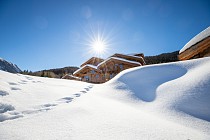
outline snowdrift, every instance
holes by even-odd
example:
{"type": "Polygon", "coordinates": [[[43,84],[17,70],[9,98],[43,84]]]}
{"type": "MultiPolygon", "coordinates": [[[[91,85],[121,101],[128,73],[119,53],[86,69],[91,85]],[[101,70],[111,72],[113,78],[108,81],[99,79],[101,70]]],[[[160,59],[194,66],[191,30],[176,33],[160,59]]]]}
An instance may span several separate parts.
{"type": "Polygon", "coordinates": [[[35,77],[9,73],[0,71],[0,139],[202,139],[209,140],[210,138],[210,57],[200,59],[171,63],[146,66],[129,69],[124,71],[108,82],[104,84],[98,85],[75,81],[35,77]]]}
{"type": "Polygon", "coordinates": [[[152,102],[157,109],[158,105],[160,109],[166,108],[172,110],[180,111],[206,121],[210,122],[210,69],[210,58],[201,58],[201,59],[185,61],[186,62],[180,62],[164,64],[141,67],[130,69],[119,74],[116,78],[112,80],[109,84],[114,85],[118,85],[114,88],[128,90],[132,93],[132,97],[138,99],[143,102],[152,102]]]}

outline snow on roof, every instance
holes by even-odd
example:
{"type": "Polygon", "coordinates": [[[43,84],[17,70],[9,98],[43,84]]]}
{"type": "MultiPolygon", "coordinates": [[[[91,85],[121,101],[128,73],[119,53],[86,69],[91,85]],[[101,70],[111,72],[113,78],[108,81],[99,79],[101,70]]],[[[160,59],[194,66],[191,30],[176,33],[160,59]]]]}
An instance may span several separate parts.
{"type": "Polygon", "coordinates": [[[140,56],[128,55],[129,56],[137,58],[143,58],[140,56]]]}
{"type": "Polygon", "coordinates": [[[141,58],[142,59],[144,64],[146,64],[146,63],[143,58],[144,57],[139,56],[127,55],[130,56],[137,58],[141,58]]]}
{"type": "Polygon", "coordinates": [[[93,58],[95,62],[95,59],[97,61],[98,60],[99,61],[103,61],[104,59],[97,57],[92,57],[86,61],[85,62],[81,64],[81,66],[87,63],[88,65],[88,62],[92,60],[93,58]]]}
{"type": "Polygon", "coordinates": [[[74,76],[70,74],[67,75],[73,78],[81,80],[80,79],[82,78],[74,76]]]}
{"type": "Polygon", "coordinates": [[[209,36],[210,36],[210,26],[204,30],[191,39],[179,52],[179,54],[183,52],[189,48],[193,45],[204,39],[209,36]]]}
{"type": "Polygon", "coordinates": [[[98,67],[110,60],[113,59],[122,61],[130,63],[136,64],[141,66],[141,63],[138,62],[125,59],[116,57],[111,57],[107,59],[100,63],[96,66],[88,64],[87,64],[83,66],[79,69],[74,72],[73,75],[79,72],[86,67],[90,67],[94,69],[98,69],[98,67]]]}
{"type": "Polygon", "coordinates": [[[91,65],[89,64],[87,64],[83,66],[79,69],[74,72],[73,75],[77,73],[86,67],[90,67],[96,69],[97,69],[97,66],[91,65]]]}
{"type": "Polygon", "coordinates": [[[139,56],[135,56],[135,54],[129,54],[126,56],[130,56],[136,58],[141,58],[142,59],[144,64],[146,64],[146,63],[143,58],[144,57],[139,56]]]}
{"type": "Polygon", "coordinates": [[[113,59],[122,61],[130,63],[136,64],[141,66],[141,63],[134,61],[129,60],[117,57],[111,57],[107,59],[102,62],[98,65],[98,67],[110,60],[113,59]]]}
{"type": "MultiPolygon", "coordinates": [[[[143,58],[140,56],[134,56],[137,54],[117,54],[119,55],[123,55],[136,58],[143,58]]],[[[114,53],[114,55],[115,55],[115,54],[114,53]]]]}

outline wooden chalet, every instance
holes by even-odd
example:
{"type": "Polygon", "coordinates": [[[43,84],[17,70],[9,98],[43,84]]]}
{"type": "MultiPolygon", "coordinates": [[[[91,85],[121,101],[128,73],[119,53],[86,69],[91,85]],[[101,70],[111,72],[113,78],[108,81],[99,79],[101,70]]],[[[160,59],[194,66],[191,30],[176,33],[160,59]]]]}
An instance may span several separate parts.
{"type": "Polygon", "coordinates": [[[103,82],[101,76],[102,71],[96,68],[98,67],[93,65],[87,64],[83,66],[79,69],[73,73],[73,76],[80,77],[82,82],[83,81],[94,83],[101,83],[103,82]]]}
{"type": "Polygon", "coordinates": [[[81,78],[82,82],[83,81],[94,83],[103,83],[111,79],[123,70],[134,67],[145,65],[144,56],[142,53],[140,54],[127,55],[121,54],[115,54],[111,56],[105,60],[99,58],[93,57],[81,65],[81,68],[74,72],[73,75],[73,76],[81,78]]]}
{"type": "Polygon", "coordinates": [[[180,51],[178,56],[180,60],[185,60],[198,58],[210,56],[210,27],[209,27],[203,31],[190,40],[180,51]]]}
{"type": "Polygon", "coordinates": [[[111,79],[119,73],[124,70],[130,68],[145,65],[145,64],[144,60],[142,56],[136,56],[120,54],[115,54],[113,55],[99,64],[98,67],[102,72],[103,82],[105,82],[111,79]]]}

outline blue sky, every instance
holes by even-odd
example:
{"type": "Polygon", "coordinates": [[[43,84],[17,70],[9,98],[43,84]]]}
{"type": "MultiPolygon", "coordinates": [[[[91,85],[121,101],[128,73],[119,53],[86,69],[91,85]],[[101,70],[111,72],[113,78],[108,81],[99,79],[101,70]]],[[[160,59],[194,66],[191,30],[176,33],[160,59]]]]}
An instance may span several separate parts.
{"type": "Polygon", "coordinates": [[[122,53],[126,54],[143,52],[146,56],[179,50],[193,37],[210,25],[210,0],[132,0],[0,0],[0,57],[17,64],[23,70],[30,70],[35,71],[45,69],[69,66],[78,66],[89,58],[93,56],[94,54],[90,47],[89,43],[93,35],[99,32],[105,38],[109,49],[101,57],[105,58],[114,53],[122,53]]]}

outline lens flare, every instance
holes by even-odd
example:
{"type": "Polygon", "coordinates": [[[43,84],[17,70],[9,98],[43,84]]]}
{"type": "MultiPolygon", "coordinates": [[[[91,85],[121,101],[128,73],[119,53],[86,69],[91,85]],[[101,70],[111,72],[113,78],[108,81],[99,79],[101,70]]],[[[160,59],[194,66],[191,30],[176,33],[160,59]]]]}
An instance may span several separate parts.
{"type": "Polygon", "coordinates": [[[115,44],[113,40],[114,40],[114,29],[112,29],[112,27],[107,29],[105,26],[101,26],[98,24],[90,24],[88,25],[83,27],[84,34],[84,41],[79,42],[79,44],[83,45],[84,48],[82,49],[84,52],[85,53],[81,56],[88,57],[99,57],[101,58],[106,57],[112,53],[114,52],[113,49],[115,44]]]}
{"type": "Polygon", "coordinates": [[[91,30],[89,34],[88,35],[89,40],[88,41],[89,53],[95,56],[100,57],[101,57],[107,53],[108,49],[108,48],[110,45],[109,41],[110,41],[106,35],[105,37],[105,31],[101,30],[101,27],[100,29],[98,25],[98,28],[94,29],[93,26],[89,26],[92,28],[90,28],[91,30]]]}
{"type": "Polygon", "coordinates": [[[97,41],[93,42],[92,46],[94,51],[96,51],[98,53],[103,53],[103,52],[105,48],[105,43],[101,40],[95,40],[97,41]]]}

